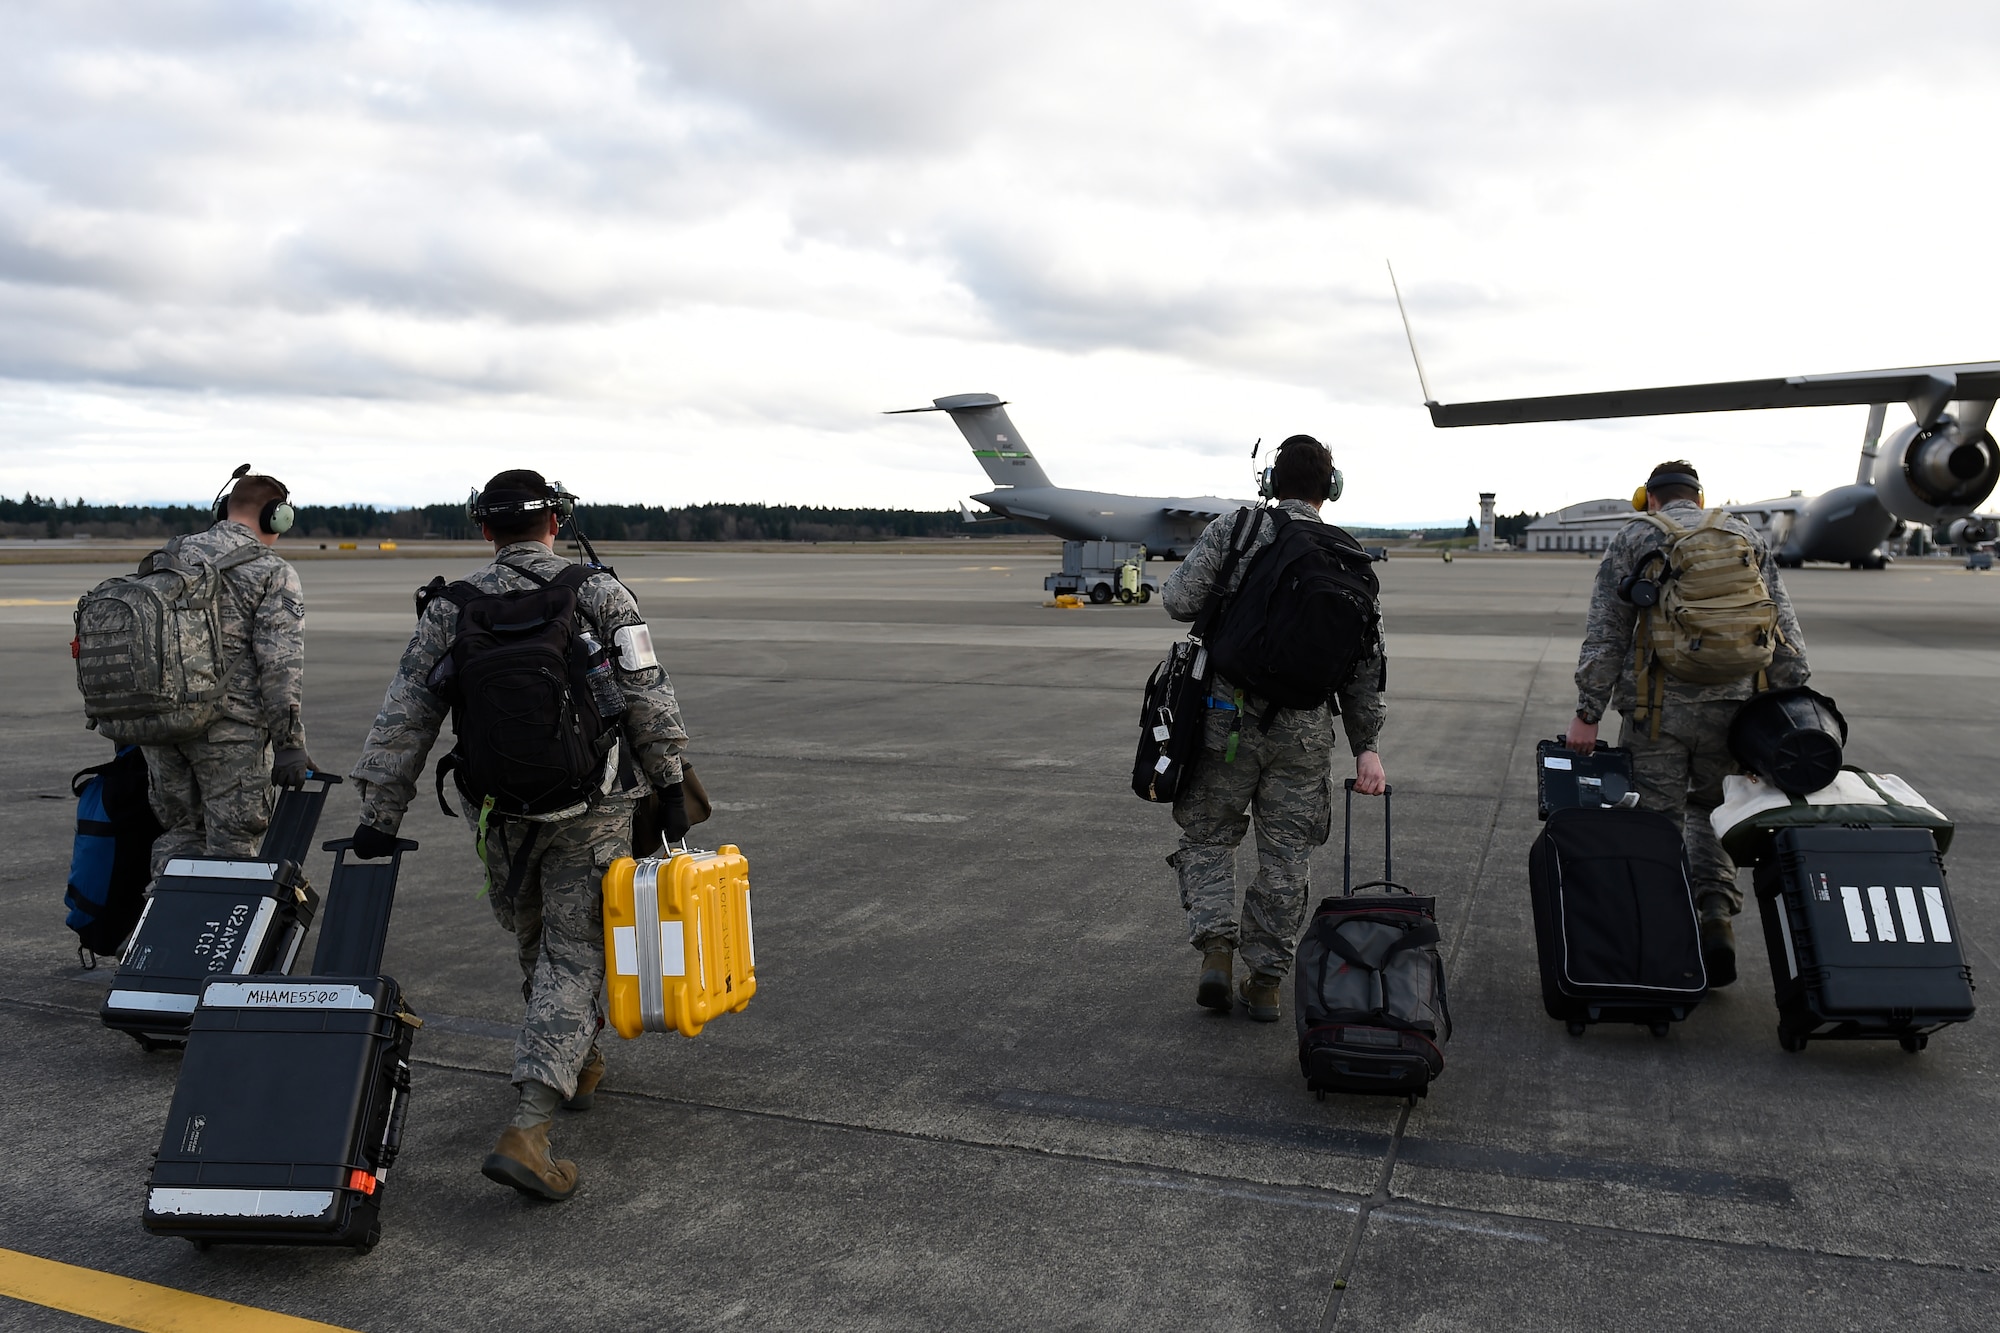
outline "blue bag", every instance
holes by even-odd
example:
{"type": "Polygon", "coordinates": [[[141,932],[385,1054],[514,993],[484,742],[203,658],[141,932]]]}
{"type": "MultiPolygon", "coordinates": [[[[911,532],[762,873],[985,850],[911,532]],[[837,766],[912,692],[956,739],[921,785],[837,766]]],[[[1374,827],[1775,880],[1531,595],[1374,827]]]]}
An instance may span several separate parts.
{"type": "MultiPolygon", "coordinates": [[[[162,830],[149,804],[147,766],[139,746],[122,746],[113,761],[77,772],[71,786],[78,801],[76,831],[64,904],[69,909],[65,924],[79,936],[80,956],[116,954],[131,933],[144,906],[144,890],[150,878],[150,849],[162,830]]],[[[85,957],[85,966],[94,966],[94,958],[85,957]]]]}

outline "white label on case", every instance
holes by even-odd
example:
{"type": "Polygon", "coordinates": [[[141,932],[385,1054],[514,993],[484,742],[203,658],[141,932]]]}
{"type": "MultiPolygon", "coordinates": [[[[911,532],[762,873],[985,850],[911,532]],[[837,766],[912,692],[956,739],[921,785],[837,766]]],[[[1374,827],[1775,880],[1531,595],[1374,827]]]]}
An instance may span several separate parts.
{"type": "Polygon", "coordinates": [[[1897,886],[1895,892],[1905,940],[1912,943],[1924,943],[1924,936],[1914,888],[1906,886],[1897,886]]]}
{"type": "Polygon", "coordinates": [[[1543,763],[1546,768],[1567,771],[1573,768],[1572,762],[1569,758],[1551,755],[1544,757],[1543,763]]]}
{"type": "Polygon", "coordinates": [[[1155,769],[1157,773],[1165,773],[1171,765],[1170,757],[1162,755],[1156,763],[1155,769]]]}
{"type": "Polygon", "coordinates": [[[1155,727],[1152,732],[1152,736],[1155,741],[1160,743],[1164,743],[1169,740],[1171,734],[1169,728],[1163,725],[1155,727]]]}
{"type": "Polygon", "coordinates": [[[614,927],[612,932],[613,952],[613,971],[620,975],[637,976],[636,947],[636,928],[629,926],[614,927]]]}
{"type": "Polygon", "coordinates": [[[1952,943],[1952,936],[1945,911],[1941,887],[1925,885],[1922,890],[1929,922],[1931,939],[1939,943],[1952,943]]]}
{"type": "Polygon", "coordinates": [[[1883,886],[1870,886],[1867,890],[1878,942],[1895,942],[1897,938],[1894,921],[1889,904],[1887,889],[1883,886]]]}
{"type": "Polygon", "coordinates": [[[662,921],[659,926],[661,957],[661,973],[663,977],[682,977],[686,975],[684,927],[681,921],[662,921]]]}
{"type": "Polygon", "coordinates": [[[1847,919],[1851,940],[1855,942],[1868,942],[1869,936],[1859,888],[1852,886],[1841,886],[1841,893],[1847,919]]]}

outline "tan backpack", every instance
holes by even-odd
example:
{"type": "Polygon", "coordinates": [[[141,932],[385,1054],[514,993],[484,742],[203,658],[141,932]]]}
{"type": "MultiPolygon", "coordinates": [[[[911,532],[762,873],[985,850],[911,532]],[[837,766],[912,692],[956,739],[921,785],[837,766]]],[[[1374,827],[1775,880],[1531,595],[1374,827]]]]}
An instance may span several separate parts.
{"type": "Polygon", "coordinates": [[[1659,602],[1644,611],[1634,636],[1638,717],[1652,716],[1652,735],[1658,736],[1658,708],[1664,697],[1664,676],[1696,684],[1726,683],[1761,674],[1769,665],[1782,638],[1773,601],[1758,564],[1753,539],[1724,525],[1725,510],[1710,510],[1694,527],[1684,528],[1660,511],[1639,515],[1665,533],[1666,545],[1642,559],[1641,568],[1658,559],[1659,602]]]}

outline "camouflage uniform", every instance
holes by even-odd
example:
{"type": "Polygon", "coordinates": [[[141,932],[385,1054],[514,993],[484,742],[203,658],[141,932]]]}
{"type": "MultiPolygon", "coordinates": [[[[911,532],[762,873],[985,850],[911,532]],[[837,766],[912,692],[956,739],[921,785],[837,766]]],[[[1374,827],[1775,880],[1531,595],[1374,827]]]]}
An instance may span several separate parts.
{"type": "MultiPolygon", "coordinates": [[[[528,999],[511,1075],[515,1083],[535,1081],[570,1097],[602,1025],[601,995],[605,971],[601,911],[601,876],[611,860],[630,854],[633,802],[653,789],[680,781],[685,734],[672,684],[661,666],[616,672],[627,706],[618,741],[630,764],[609,758],[611,791],[598,793],[581,813],[535,820],[487,821],[474,842],[486,869],[495,917],[515,935],[528,999]]],[[[432,599],[407,647],[353,773],[364,823],[391,833],[399,828],[449,709],[426,685],[431,670],[456,637],[459,608],[445,598],[432,599]]],[[[540,542],[510,544],[465,581],[486,592],[507,592],[539,586],[517,568],[552,579],[570,564],[540,542]]],[[[601,642],[609,645],[618,629],[643,622],[629,591],[608,574],[587,579],[577,595],[580,615],[601,642]]]]}
{"type": "MultiPolygon", "coordinates": [[[[1633,715],[1638,701],[1633,639],[1639,610],[1617,594],[1619,586],[1647,554],[1666,545],[1666,535],[1651,523],[1635,519],[1614,536],[1598,568],[1576,675],[1579,718],[1597,723],[1609,707],[1623,715],[1622,744],[1632,751],[1634,778],[1642,807],[1663,813],[1683,827],[1696,899],[1721,898],[1731,916],[1740,911],[1743,897],[1735,882],[1735,866],[1715,836],[1708,816],[1722,800],[1721,779],[1738,768],[1727,746],[1727,730],[1741,704],[1756,692],[1755,675],[1719,684],[1696,684],[1664,675],[1659,738],[1650,736],[1650,723],[1635,725],[1633,715]]],[[[1766,676],[1772,688],[1802,685],[1809,675],[1802,632],[1767,545],[1744,520],[1731,515],[1723,526],[1749,538],[1775,608],[1782,640],[1766,676]]],[[[1704,511],[1692,501],[1676,500],[1659,511],[1685,529],[1700,523],[1704,511]]]]}
{"type": "MultiPolygon", "coordinates": [[[[1167,861],[1176,869],[1191,942],[1197,952],[1219,947],[1237,948],[1251,972],[1280,977],[1289,971],[1307,906],[1310,850],[1326,842],[1330,832],[1334,709],[1277,709],[1267,732],[1261,726],[1268,704],[1215,677],[1205,724],[1204,753],[1191,782],[1174,803],[1174,817],[1183,830],[1179,848],[1167,861]],[[1244,896],[1240,922],[1236,898],[1235,853],[1255,815],[1259,868],[1244,896]],[[1227,739],[1241,717],[1234,760],[1226,758],[1227,739]]],[[[1162,599],[1173,618],[1189,622],[1199,617],[1226,561],[1235,514],[1214,520],[1162,587],[1162,599]]],[[[1355,756],[1374,749],[1383,723],[1384,660],[1379,652],[1361,663],[1338,699],[1350,748],[1355,756]]],[[[1229,591],[1239,585],[1253,558],[1273,537],[1276,524],[1261,516],[1231,579],[1229,591]]],[[[1281,505],[1295,519],[1322,522],[1311,504],[1289,499],[1281,505]]]]}
{"type": "MultiPolygon", "coordinates": [[[[270,818],[272,748],[305,748],[301,709],[304,663],[303,624],[305,610],[300,579],[291,565],[273,551],[260,547],[261,554],[221,573],[225,592],[220,602],[223,654],[237,662],[226,683],[220,717],[199,740],[143,747],[149,771],[151,804],[165,831],[153,846],[152,869],[156,877],[171,858],[203,855],[240,858],[254,857],[270,818]]],[[[225,519],[206,531],[176,539],[177,550],[198,561],[213,561],[244,546],[259,546],[256,534],[241,523],[225,519]]]]}

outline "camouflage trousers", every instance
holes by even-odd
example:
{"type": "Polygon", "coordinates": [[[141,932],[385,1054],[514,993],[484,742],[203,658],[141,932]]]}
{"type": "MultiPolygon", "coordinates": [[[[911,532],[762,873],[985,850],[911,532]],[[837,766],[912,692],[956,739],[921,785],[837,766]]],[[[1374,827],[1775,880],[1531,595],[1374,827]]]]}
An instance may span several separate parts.
{"type": "Polygon", "coordinates": [[[226,721],[214,724],[202,738],[171,745],[142,747],[149,774],[149,802],[164,831],[152,849],[151,870],[156,878],[169,860],[186,857],[254,858],[272,814],[271,753],[264,731],[245,723],[226,721]]]}
{"type": "Polygon", "coordinates": [[[1736,884],[1736,865],[1720,844],[1708,816],[1723,801],[1722,777],[1739,770],[1727,744],[1729,725],[1742,705],[1742,700],[1677,703],[1670,700],[1661,709],[1660,737],[1650,737],[1650,725],[1635,725],[1632,714],[1624,713],[1621,745],[1631,750],[1634,780],[1642,808],[1657,811],[1681,826],[1689,858],[1693,890],[1698,906],[1705,897],[1721,896],[1733,916],[1741,911],[1743,896],[1736,884]]]}
{"type": "Polygon", "coordinates": [[[513,933],[524,981],[525,1011],[515,1050],[512,1082],[536,1081],[570,1097],[603,1025],[602,993],[606,969],[602,920],[602,876],[613,860],[630,854],[632,802],[612,797],[573,818],[541,824],[491,821],[483,845],[493,911],[501,926],[513,933]],[[524,848],[527,860],[512,895],[507,890],[524,848]]]}
{"type": "Polygon", "coordinates": [[[1173,805],[1174,816],[1182,831],[1179,848],[1167,861],[1176,871],[1193,948],[1234,947],[1252,972],[1281,977],[1290,970],[1307,905],[1309,860],[1312,849],[1326,842],[1330,833],[1333,730],[1329,709],[1279,711],[1267,732],[1260,729],[1261,706],[1253,702],[1238,732],[1233,760],[1226,755],[1236,712],[1211,706],[1205,720],[1204,750],[1191,782],[1173,805]],[[1254,818],[1258,859],[1257,874],[1244,892],[1239,916],[1236,887],[1236,851],[1254,818]]]}

